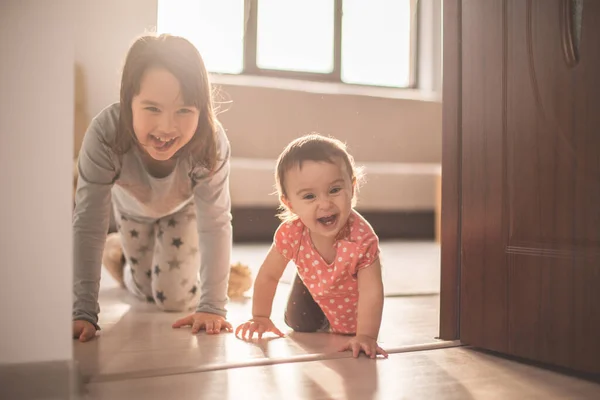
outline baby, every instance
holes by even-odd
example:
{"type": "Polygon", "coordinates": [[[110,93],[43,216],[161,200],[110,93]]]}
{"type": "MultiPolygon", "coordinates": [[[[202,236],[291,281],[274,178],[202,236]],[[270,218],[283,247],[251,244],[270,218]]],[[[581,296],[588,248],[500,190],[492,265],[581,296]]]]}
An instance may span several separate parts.
{"type": "Polygon", "coordinates": [[[327,332],[352,336],[339,351],[351,350],[355,358],[362,351],[373,359],[379,354],[388,355],[377,343],[384,300],[379,251],[379,240],[369,223],[354,209],[360,174],[344,144],[338,140],[314,134],[296,139],[288,145],[278,159],[276,173],[276,183],[281,205],[279,217],[282,221],[274,236],[274,241],[256,278],[253,297],[252,319],[237,327],[236,336],[243,339],[251,339],[256,332],[259,338],[268,331],[283,337],[283,333],[270,320],[272,304],[278,283],[289,261],[293,261],[297,270],[285,312],[285,323],[297,332],[327,332]]]}

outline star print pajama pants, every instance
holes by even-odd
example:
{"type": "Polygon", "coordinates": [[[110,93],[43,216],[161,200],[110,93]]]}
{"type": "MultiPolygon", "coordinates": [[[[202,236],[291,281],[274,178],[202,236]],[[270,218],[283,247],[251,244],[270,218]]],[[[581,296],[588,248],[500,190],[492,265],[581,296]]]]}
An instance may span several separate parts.
{"type": "Polygon", "coordinates": [[[195,308],[199,300],[199,276],[200,256],[198,248],[198,238],[195,209],[192,203],[178,212],[150,223],[136,221],[132,218],[114,210],[125,258],[124,282],[129,291],[139,298],[156,303],[158,307],[166,311],[183,311],[195,308]]]}

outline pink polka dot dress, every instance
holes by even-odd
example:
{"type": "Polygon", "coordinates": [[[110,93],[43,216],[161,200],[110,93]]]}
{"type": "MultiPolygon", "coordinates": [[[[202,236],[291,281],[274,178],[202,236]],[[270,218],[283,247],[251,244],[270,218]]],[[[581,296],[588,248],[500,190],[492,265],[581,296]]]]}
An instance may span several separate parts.
{"type": "Polygon", "coordinates": [[[275,248],[287,259],[293,261],[297,268],[298,274],[302,281],[324,313],[328,320],[333,333],[352,334],[356,332],[357,324],[358,286],[357,274],[359,270],[368,266],[379,258],[379,241],[371,226],[360,214],[353,210],[346,226],[340,233],[334,245],[336,249],[336,258],[331,264],[326,263],[313,245],[308,229],[299,219],[281,224],[275,234],[274,240],[275,248]]]}

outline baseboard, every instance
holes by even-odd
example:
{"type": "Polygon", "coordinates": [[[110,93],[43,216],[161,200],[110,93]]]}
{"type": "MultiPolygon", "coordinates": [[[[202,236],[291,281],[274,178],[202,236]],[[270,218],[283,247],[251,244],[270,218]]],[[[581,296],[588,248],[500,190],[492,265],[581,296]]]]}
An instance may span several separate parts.
{"type": "MultiPolygon", "coordinates": [[[[434,211],[380,211],[358,210],[366,218],[373,227],[380,239],[430,240],[434,239],[435,222],[434,211]]],[[[280,222],[275,216],[276,209],[268,207],[234,207],[232,211],[233,219],[233,242],[263,242],[272,240],[274,233],[280,222]]]]}
{"type": "Polygon", "coordinates": [[[73,360],[60,361],[7,364],[0,365],[0,399],[34,400],[41,399],[50,400],[59,399],[71,400],[80,399],[83,394],[83,386],[77,365],[73,360]]]}

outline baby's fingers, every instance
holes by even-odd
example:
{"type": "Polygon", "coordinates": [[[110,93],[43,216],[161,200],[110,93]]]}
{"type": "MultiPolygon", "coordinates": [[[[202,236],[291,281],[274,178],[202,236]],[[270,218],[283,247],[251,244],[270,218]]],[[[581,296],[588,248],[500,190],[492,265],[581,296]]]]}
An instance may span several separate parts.
{"type": "Polygon", "coordinates": [[[351,346],[352,350],[353,357],[356,358],[359,356],[361,348],[361,344],[356,342],[352,342],[351,346]]]}
{"type": "Polygon", "coordinates": [[[262,324],[260,324],[257,329],[256,331],[258,335],[258,339],[262,339],[263,334],[265,333],[266,329],[262,324]]]}
{"type": "Polygon", "coordinates": [[[251,324],[251,322],[247,322],[237,327],[239,328],[236,329],[236,337],[237,337],[243,340],[246,340],[246,336],[249,328],[251,324]]]}
{"type": "Polygon", "coordinates": [[[248,337],[248,339],[252,339],[254,334],[258,329],[261,326],[255,322],[253,322],[250,326],[248,337]]]}
{"type": "Polygon", "coordinates": [[[376,344],[364,343],[361,347],[366,355],[371,358],[375,358],[377,353],[376,354],[376,349],[377,345],[376,344]]]}
{"type": "Polygon", "coordinates": [[[388,353],[379,346],[377,346],[377,353],[382,355],[386,358],[388,358],[389,357],[388,353]]]}
{"type": "Polygon", "coordinates": [[[238,326],[235,331],[235,336],[238,338],[243,338],[243,332],[245,331],[247,323],[245,323],[238,326]],[[242,335],[240,335],[240,332],[242,332],[242,335]]]}
{"type": "Polygon", "coordinates": [[[350,342],[346,342],[344,345],[338,348],[338,352],[343,352],[349,350],[351,350],[350,342]]]}
{"type": "Polygon", "coordinates": [[[274,333],[280,337],[286,336],[274,325],[272,325],[272,326],[269,330],[274,333]]]}

